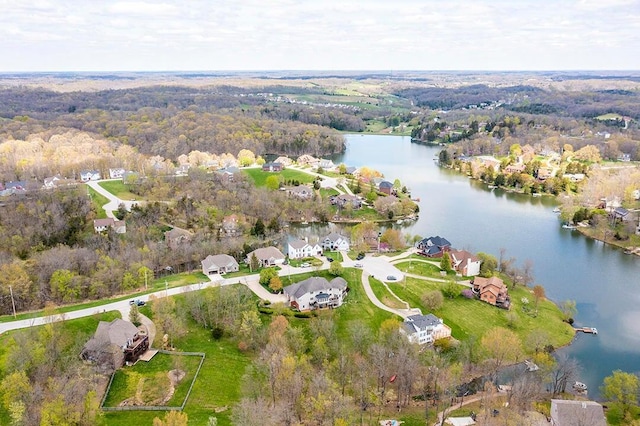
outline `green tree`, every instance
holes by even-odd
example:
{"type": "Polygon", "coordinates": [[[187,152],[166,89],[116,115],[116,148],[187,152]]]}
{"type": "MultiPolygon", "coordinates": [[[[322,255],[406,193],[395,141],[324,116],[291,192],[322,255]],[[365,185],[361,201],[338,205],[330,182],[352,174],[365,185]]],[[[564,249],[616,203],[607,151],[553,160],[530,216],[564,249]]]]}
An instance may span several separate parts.
{"type": "Polygon", "coordinates": [[[601,390],[602,395],[606,400],[619,405],[622,409],[624,418],[629,413],[630,409],[638,404],[638,393],[640,389],[640,379],[636,375],[619,370],[615,370],[612,375],[605,378],[601,390]]]}
{"type": "Polygon", "coordinates": [[[252,235],[262,237],[266,236],[265,235],[265,226],[263,220],[260,218],[258,218],[255,223],[252,229],[252,235]]]}
{"type": "Polygon", "coordinates": [[[4,378],[0,383],[0,393],[2,400],[2,405],[8,410],[12,404],[17,403],[26,404],[32,392],[32,385],[24,370],[16,371],[4,377],[4,378]]]}
{"type": "Polygon", "coordinates": [[[57,300],[61,300],[64,302],[68,302],[76,300],[80,295],[80,289],[79,284],[81,277],[74,272],[64,269],[59,269],[52,274],[50,280],[50,287],[53,295],[57,300]]]}
{"type": "Polygon", "coordinates": [[[251,272],[256,271],[259,267],[259,262],[255,253],[252,253],[251,257],[249,261],[249,264],[251,272]]]}
{"type": "Polygon", "coordinates": [[[573,323],[573,318],[577,313],[576,302],[573,300],[565,300],[560,305],[560,309],[562,313],[563,320],[570,323],[573,323]]]}
{"type": "Polygon", "coordinates": [[[266,178],[265,182],[265,186],[270,190],[278,190],[280,186],[280,180],[278,176],[276,175],[271,175],[266,178]]]}
{"type": "Polygon", "coordinates": [[[185,412],[171,410],[166,412],[163,420],[158,417],[153,418],[153,426],[188,426],[188,416],[185,412]]]}
{"type": "Polygon", "coordinates": [[[255,154],[251,151],[247,149],[243,149],[239,151],[238,156],[237,158],[240,165],[244,167],[249,166],[255,163],[256,159],[255,154]]]}
{"type": "Polygon", "coordinates": [[[277,270],[274,268],[265,268],[260,271],[259,282],[261,285],[265,286],[269,286],[270,282],[273,277],[277,277],[277,270]]]}
{"type": "Polygon", "coordinates": [[[452,270],[451,260],[450,256],[448,252],[444,252],[441,259],[440,266],[441,270],[448,272],[452,270]]]}
{"type": "Polygon", "coordinates": [[[498,262],[496,257],[487,253],[479,252],[477,256],[481,261],[480,272],[480,276],[488,278],[494,275],[494,273],[498,266],[498,262]]]}
{"type": "Polygon", "coordinates": [[[442,292],[444,296],[450,299],[452,299],[456,297],[460,294],[460,285],[459,285],[452,281],[448,281],[442,288],[442,292]]]}
{"type": "Polygon", "coordinates": [[[336,261],[335,261],[330,264],[329,269],[329,273],[334,276],[341,276],[343,273],[343,268],[340,262],[336,261]]]}
{"type": "Polygon", "coordinates": [[[135,325],[138,326],[142,323],[141,322],[139,310],[137,304],[134,303],[130,308],[129,315],[129,321],[135,325]]]}

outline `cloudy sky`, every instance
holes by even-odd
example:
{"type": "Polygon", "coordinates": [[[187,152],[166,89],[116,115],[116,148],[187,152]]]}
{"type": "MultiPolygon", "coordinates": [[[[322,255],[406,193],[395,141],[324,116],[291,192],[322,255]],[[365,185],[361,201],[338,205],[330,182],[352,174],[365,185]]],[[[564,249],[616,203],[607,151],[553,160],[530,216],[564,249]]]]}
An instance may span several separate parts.
{"type": "Polygon", "coordinates": [[[640,70],[640,0],[207,0],[162,0],[128,1],[88,0],[0,0],[0,72],[22,71],[237,70],[640,70]]]}

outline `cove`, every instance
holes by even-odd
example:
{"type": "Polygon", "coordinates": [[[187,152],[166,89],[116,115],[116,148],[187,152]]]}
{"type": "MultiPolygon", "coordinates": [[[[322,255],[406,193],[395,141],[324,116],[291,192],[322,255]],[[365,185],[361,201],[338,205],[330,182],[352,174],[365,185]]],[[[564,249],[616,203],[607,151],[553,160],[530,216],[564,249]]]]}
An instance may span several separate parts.
{"type": "Polygon", "coordinates": [[[599,334],[595,336],[579,333],[569,347],[561,349],[580,362],[582,369],[579,379],[588,385],[590,398],[596,398],[603,379],[617,369],[629,372],[638,372],[640,355],[640,257],[627,255],[621,250],[587,238],[575,231],[563,229],[553,209],[557,203],[553,197],[534,197],[506,192],[498,189],[491,190],[486,185],[450,170],[439,167],[434,160],[441,148],[411,143],[409,137],[354,134],[346,136],[347,145],[344,153],[332,158],[336,164],[343,162],[349,166],[367,166],[380,171],[391,181],[397,178],[410,189],[412,197],[420,199],[420,217],[418,221],[402,229],[403,233],[423,236],[441,235],[451,241],[454,247],[475,252],[486,252],[498,257],[501,248],[506,249],[506,257],[513,257],[520,266],[528,259],[532,261],[535,279],[533,283],[545,286],[547,297],[557,302],[569,299],[576,300],[578,309],[575,326],[589,326],[598,328],[599,334]]]}

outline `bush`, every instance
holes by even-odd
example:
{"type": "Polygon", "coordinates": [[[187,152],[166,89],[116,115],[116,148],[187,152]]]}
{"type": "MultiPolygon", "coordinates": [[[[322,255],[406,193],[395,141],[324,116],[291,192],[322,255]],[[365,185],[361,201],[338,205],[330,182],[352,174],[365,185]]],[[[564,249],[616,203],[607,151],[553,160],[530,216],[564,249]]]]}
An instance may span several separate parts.
{"type": "Polygon", "coordinates": [[[304,311],[306,312],[296,312],[294,313],[294,317],[299,318],[311,318],[315,316],[312,312],[308,312],[304,311]]]}
{"type": "Polygon", "coordinates": [[[267,315],[272,315],[274,312],[274,310],[270,308],[261,306],[259,306],[258,309],[259,313],[267,315]]]}
{"type": "Polygon", "coordinates": [[[454,282],[449,281],[451,282],[446,283],[442,289],[442,292],[445,297],[452,299],[459,295],[460,294],[460,290],[459,285],[454,282]]]}
{"type": "Polygon", "coordinates": [[[438,290],[434,290],[424,294],[422,297],[422,301],[426,308],[432,311],[439,309],[443,305],[444,299],[442,292],[438,290]]]}
{"type": "Polygon", "coordinates": [[[212,338],[213,336],[214,340],[218,340],[223,337],[224,333],[224,332],[223,328],[219,327],[214,327],[212,330],[212,338]]]}
{"type": "Polygon", "coordinates": [[[475,297],[475,295],[471,289],[466,289],[461,292],[461,294],[462,296],[468,299],[474,299],[475,297]]]}

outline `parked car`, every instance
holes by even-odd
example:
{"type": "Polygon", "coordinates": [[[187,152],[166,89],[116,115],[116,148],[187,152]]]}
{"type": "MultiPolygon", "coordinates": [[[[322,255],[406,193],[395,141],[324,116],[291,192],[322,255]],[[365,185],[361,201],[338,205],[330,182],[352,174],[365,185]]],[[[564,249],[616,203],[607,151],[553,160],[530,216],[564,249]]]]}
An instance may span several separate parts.
{"type": "Polygon", "coordinates": [[[307,262],[303,262],[305,263],[300,264],[300,267],[307,268],[305,267],[310,267],[311,265],[307,262]]]}
{"type": "Polygon", "coordinates": [[[361,263],[356,263],[353,265],[357,268],[362,268],[363,266],[363,264],[361,263]]]}
{"type": "Polygon", "coordinates": [[[145,305],[145,303],[144,301],[139,299],[134,299],[136,300],[130,300],[129,303],[130,305],[143,306],[145,305]]]}
{"type": "Polygon", "coordinates": [[[357,255],[356,260],[360,260],[364,259],[365,255],[365,254],[361,252],[357,255]]]}
{"type": "Polygon", "coordinates": [[[388,281],[396,281],[397,279],[396,277],[392,275],[388,275],[387,278],[388,281]]]}
{"type": "Polygon", "coordinates": [[[327,257],[329,256],[326,257],[328,262],[332,262],[335,260],[331,257],[327,257]]]}

